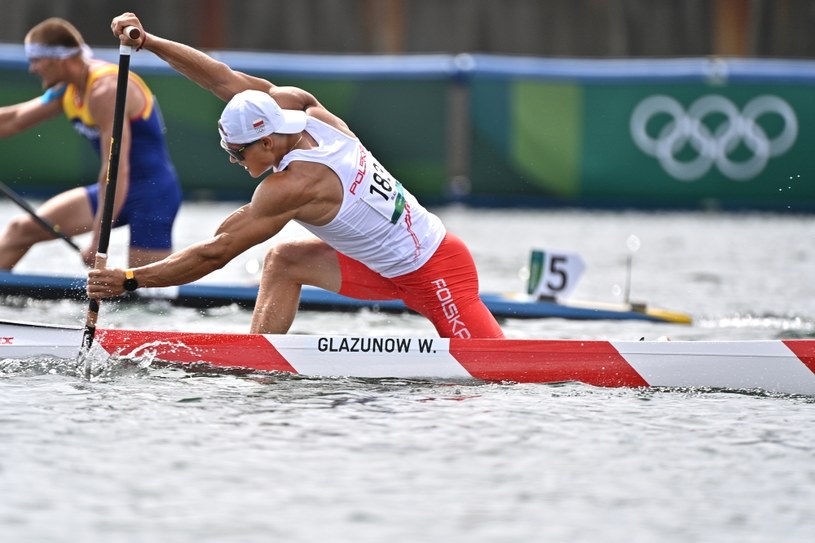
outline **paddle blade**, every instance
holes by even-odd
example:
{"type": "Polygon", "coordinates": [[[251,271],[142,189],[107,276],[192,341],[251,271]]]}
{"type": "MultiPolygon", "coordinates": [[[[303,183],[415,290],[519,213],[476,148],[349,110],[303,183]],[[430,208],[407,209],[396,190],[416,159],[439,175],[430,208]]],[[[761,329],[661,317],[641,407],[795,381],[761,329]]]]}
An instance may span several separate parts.
{"type": "Polygon", "coordinates": [[[105,372],[110,363],[111,355],[101,346],[99,342],[92,342],[87,349],[83,348],[80,353],[77,368],[87,381],[91,381],[95,374],[97,376],[105,372]]]}

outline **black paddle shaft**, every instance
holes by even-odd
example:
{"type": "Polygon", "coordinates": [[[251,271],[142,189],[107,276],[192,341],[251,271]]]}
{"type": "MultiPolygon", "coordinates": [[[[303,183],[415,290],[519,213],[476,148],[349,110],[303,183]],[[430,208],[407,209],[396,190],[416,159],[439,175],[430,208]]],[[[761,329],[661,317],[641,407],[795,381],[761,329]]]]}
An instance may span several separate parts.
{"type": "Polygon", "coordinates": [[[6,184],[0,181],[0,192],[2,192],[10,199],[30,215],[34,221],[51,234],[53,237],[62,239],[78,252],[82,251],[69,237],[59,230],[51,223],[37,214],[33,207],[17,193],[6,184]]]}
{"type": "MultiPolygon", "coordinates": [[[[107,173],[104,203],[96,260],[96,267],[104,266],[109,245],[118,176],[118,170],[125,111],[131,50],[130,46],[121,45],[119,51],[119,64],[112,133],[107,173]]],[[[91,347],[95,334],[99,308],[98,300],[90,299],[83,335],[82,352],[87,352],[91,347]]]]}
{"type": "Polygon", "coordinates": [[[118,177],[120,154],[126,103],[130,57],[130,50],[125,54],[120,51],[119,64],[113,126],[107,174],[106,188],[99,241],[97,250],[98,254],[106,255],[108,250],[110,238],[118,177]]]}

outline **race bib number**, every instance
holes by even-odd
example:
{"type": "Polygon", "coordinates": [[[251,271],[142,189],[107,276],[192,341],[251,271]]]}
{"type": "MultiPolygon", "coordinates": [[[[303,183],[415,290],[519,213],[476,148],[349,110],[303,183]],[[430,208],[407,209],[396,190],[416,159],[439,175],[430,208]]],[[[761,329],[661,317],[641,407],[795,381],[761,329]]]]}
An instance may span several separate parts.
{"type": "Polygon", "coordinates": [[[529,273],[528,294],[541,298],[560,298],[567,297],[575,287],[579,278],[585,270],[585,264],[579,254],[571,252],[533,250],[531,254],[529,273]]]}
{"type": "Polygon", "coordinates": [[[365,177],[365,181],[360,188],[364,192],[359,196],[363,201],[391,223],[396,224],[404,211],[406,202],[403,188],[400,182],[394,179],[385,168],[378,163],[374,158],[368,155],[369,162],[365,177]]]}

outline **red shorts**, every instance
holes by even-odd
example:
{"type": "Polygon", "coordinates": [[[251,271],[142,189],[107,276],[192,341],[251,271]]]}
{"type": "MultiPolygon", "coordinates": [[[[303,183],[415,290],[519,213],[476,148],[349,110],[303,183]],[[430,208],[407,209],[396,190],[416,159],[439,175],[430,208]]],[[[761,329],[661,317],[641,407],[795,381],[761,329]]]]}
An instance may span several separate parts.
{"type": "Polygon", "coordinates": [[[477,270],[468,248],[458,237],[448,233],[430,260],[418,270],[398,277],[385,278],[358,261],[337,252],[343,281],[339,293],[352,298],[370,300],[383,300],[400,299],[409,308],[428,318],[433,324],[441,337],[478,338],[499,338],[505,337],[499,325],[480,298],[477,270]]]}

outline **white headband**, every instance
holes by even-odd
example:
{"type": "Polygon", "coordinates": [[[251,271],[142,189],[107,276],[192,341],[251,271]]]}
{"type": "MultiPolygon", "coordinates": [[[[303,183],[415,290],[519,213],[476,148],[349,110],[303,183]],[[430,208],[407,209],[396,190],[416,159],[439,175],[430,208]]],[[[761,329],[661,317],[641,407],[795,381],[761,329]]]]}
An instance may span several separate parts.
{"type": "Polygon", "coordinates": [[[27,58],[30,60],[34,58],[44,58],[63,59],[71,57],[81,52],[83,57],[87,59],[92,57],[93,53],[90,47],[85,44],[76,47],[54,46],[37,43],[25,43],[25,50],[27,58]]]}

